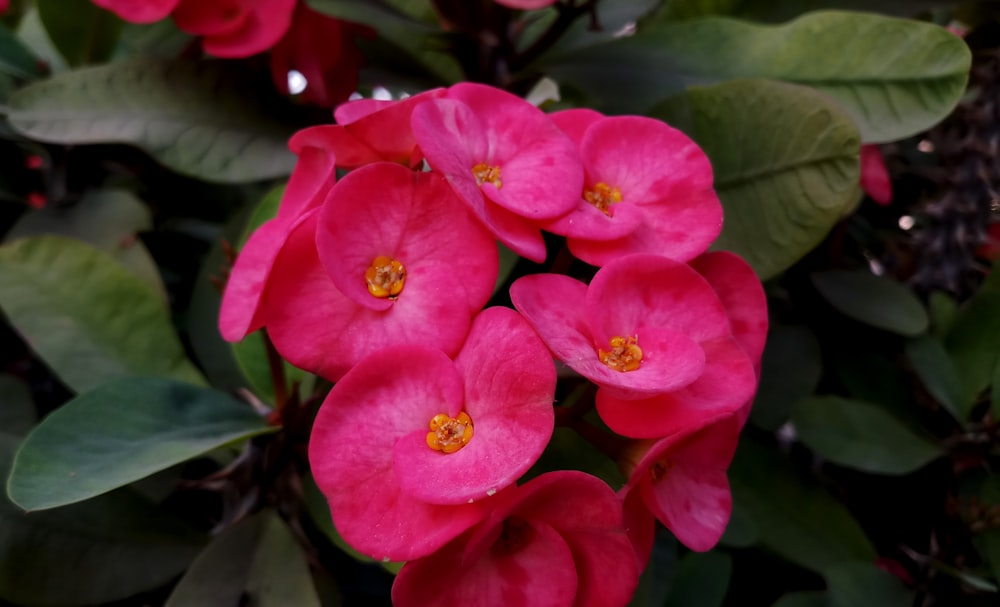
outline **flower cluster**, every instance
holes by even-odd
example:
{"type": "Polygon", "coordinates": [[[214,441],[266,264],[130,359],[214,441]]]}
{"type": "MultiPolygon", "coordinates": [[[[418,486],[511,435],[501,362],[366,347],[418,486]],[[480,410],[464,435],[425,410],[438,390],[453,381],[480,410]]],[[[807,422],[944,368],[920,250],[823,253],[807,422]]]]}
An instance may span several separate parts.
{"type": "Polygon", "coordinates": [[[708,158],[684,134],[654,119],[574,110],[548,115],[516,96],[485,85],[463,83],[396,101],[359,100],[336,108],[336,124],[307,128],[289,142],[299,159],[277,215],[253,234],[233,267],[223,300],[219,329],[233,342],[262,327],[287,361],[336,382],[315,418],[309,449],[311,468],[341,535],[356,549],[378,559],[406,561],[392,591],[397,605],[625,605],[649,554],[656,518],[693,549],[706,550],[717,541],[728,520],[730,501],[725,473],[754,391],[766,327],[764,294],[750,267],[730,253],[704,253],[722,226],[708,158]],[[556,363],[596,384],[596,411],[611,430],[634,441],[617,455],[630,480],[620,492],[584,472],[551,471],[517,485],[546,448],[555,424],[556,363]],[[588,284],[558,273],[522,276],[509,289],[514,308],[486,307],[498,282],[498,241],[535,263],[548,257],[543,231],[564,236],[568,252],[599,269],[588,284]]]}
{"type": "Polygon", "coordinates": [[[137,23],[151,23],[171,16],[178,29],[201,38],[202,48],[207,54],[222,58],[245,58],[271,49],[271,70],[275,85],[283,94],[289,94],[289,73],[296,72],[302,76],[305,86],[298,97],[304,102],[329,108],[346,99],[357,87],[357,70],[361,63],[361,55],[354,43],[354,37],[374,35],[370,29],[353,23],[332,18],[310,9],[303,0],[92,0],[94,4],[113,12],[126,21],[137,23]]]}

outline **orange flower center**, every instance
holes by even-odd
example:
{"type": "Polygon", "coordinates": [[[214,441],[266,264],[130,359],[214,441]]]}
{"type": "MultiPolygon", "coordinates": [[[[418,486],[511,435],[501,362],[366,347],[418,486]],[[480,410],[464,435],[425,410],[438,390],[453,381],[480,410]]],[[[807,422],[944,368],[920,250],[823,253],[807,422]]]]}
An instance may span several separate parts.
{"type": "Polygon", "coordinates": [[[591,189],[585,189],[583,195],[584,199],[606,215],[611,216],[610,205],[623,201],[620,190],[616,187],[613,188],[604,182],[599,182],[591,189]]]}
{"type": "Polygon", "coordinates": [[[384,256],[379,256],[374,259],[371,265],[365,272],[365,277],[369,292],[374,296],[380,298],[395,298],[403,289],[405,282],[406,274],[404,266],[397,260],[384,256]]]}
{"type": "Polygon", "coordinates": [[[480,163],[473,166],[471,170],[476,180],[478,186],[482,186],[483,183],[490,183],[498,189],[502,188],[502,182],[500,178],[501,174],[500,167],[487,165],[486,163],[480,163]]]}
{"type": "Polygon", "coordinates": [[[609,340],[610,351],[606,351],[602,349],[598,349],[598,355],[601,362],[613,370],[621,372],[633,371],[639,368],[643,355],[642,351],[637,344],[637,337],[633,336],[626,337],[616,336],[609,340]]]}
{"type": "Polygon", "coordinates": [[[430,448],[447,454],[456,452],[470,442],[474,433],[472,421],[467,413],[463,412],[454,418],[443,413],[435,415],[429,422],[430,431],[426,437],[426,442],[430,448]]]}

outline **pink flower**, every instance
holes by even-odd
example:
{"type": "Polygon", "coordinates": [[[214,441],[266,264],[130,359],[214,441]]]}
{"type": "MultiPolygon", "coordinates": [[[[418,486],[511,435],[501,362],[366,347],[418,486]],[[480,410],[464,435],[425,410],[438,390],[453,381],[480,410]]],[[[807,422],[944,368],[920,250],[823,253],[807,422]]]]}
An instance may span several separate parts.
{"type": "Polygon", "coordinates": [[[531,10],[544,8],[550,6],[555,3],[555,0],[495,0],[496,3],[510,8],[525,10],[531,10]]]}
{"type": "Polygon", "coordinates": [[[880,205],[888,205],[892,199],[892,189],[891,180],[882,153],[877,145],[862,145],[861,150],[860,183],[862,188],[869,197],[880,205]]]}
{"type": "Polygon", "coordinates": [[[430,556],[407,562],[398,574],[392,592],[393,604],[399,607],[449,607],[455,605],[475,605],[485,607],[528,605],[535,607],[620,607],[628,603],[638,583],[639,568],[622,525],[622,506],[618,498],[603,481],[577,471],[559,471],[541,475],[523,486],[501,493],[498,504],[486,519],[430,556]]]}
{"type": "Polygon", "coordinates": [[[579,147],[585,170],[584,183],[574,211],[544,226],[547,230],[566,236],[570,250],[576,257],[598,267],[629,253],[654,253],[682,261],[691,259],[703,252],[720,233],[722,222],[722,207],[713,189],[712,169],[708,158],[695,143],[682,133],[658,120],[637,116],[605,117],[591,110],[571,110],[553,114],[552,119],[579,147]]]}
{"type": "Polygon", "coordinates": [[[478,503],[515,482],[538,458],[550,438],[554,422],[553,407],[556,372],[546,349],[519,315],[507,308],[489,308],[476,317],[465,344],[453,363],[443,352],[426,346],[401,346],[385,349],[362,360],[334,386],[317,415],[309,445],[309,458],[316,481],[328,499],[334,523],[347,542],[366,555],[404,561],[432,553],[483,517],[487,509],[478,503]]]}
{"type": "MultiPolygon", "coordinates": [[[[734,412],[752,397],[757,383],[752,354],[747,353],[733,334],[734,328],[726,308],[710,282],[691,266],[656,255],[633,254],[611,262],[596,273],[589,287],[567,276],[548,274],[522,276],[510,288],[512,302],[538,332],[555,357],[600,386],[596,396],[597,412],[613,431],[631,438],[654,438],[672,434],[684,428],[702,425],[706,420],[734,412]]],[[[720,269],[721,279],[730,278],[741,286],[753,273],[734,255],[726,265],[740,265],[738,269],[720,269]]],[[[766,318],[740,320],[758,329],[766,326],[766,318]]],[[[754,333],[750,341],[762,343],[762,337],[754,333]]],[[[754,301],[758,315],[764,309],[754,301]]]]}
{"type": "Polygon", "coordinates": [[[546,115],[526,101],[503,91],[485,85],[462,83],[450,87],[446,98],[426,101],[413,109],[412,126],[416,140],[433,170],[441,172],[461,198],[481,221],[506,245],[520,255],[539,262],[544,260],[546,252],[539,226],[566,213],[576,206],[582,188],[583,171],[574,145],[552,122],[546,115]]]}
{"type": "MultiPolygon", "coordinates": [[[[637,496],[653,516],[674,533],[678,540],[692,550],[705,552],[715,546],[725,530],[731,513],[732,501],[726,472],[735,452],[742,423],[739,415],[732,414],[694,433],[688,432],[675,434],[657,441],[643,441],[636,444],[638,455],[625,490],[633,498],[637,496]]],[[[650,531],[645,527],[646,537],[638,542],[640,546],[651,543],[650,531]]]]}
{"type": "MultiPolygon", "coordinates": [[[[95,5],[115,13],[123,20],[134,23],[152,23],[166,18],[175,8],[180,0],[92,0],[95,5]]],[[[7,0],[0,0],[0,4],[6,6],[7,0]]],[[[0,13],[4,12],[0,7],[0,13]]]]}
{"type": "Polygon", "coordinates": [[[278,90],[288,95],[288,73],[294,69],[305,78],[307,85],[299,97],[303,102],[330,108],[346,99],[357,88],[358,70],[362,61],[360,52],[354,42],[356,36],[373,37],[375,32],[368,27],[333,18],[309,9],[303,1],[297,5],[289,30],[272,50],[271,59],[272,77],[278,90]]]}
{"type": "Polygon", "coordinates": [[[238,256],[228,279],[220,310],[219,328],[224,339],[235,342],[264,325],[260,312],[261,301],[274,264],[279,252],[303,215],[323,202],[333,185],[335,178],[335,157],[325,144],[318,126],[298,132],[289,142],[289,148],[300,156],[283,196],[277,217],[265,223],[252,234],[238,256]]]}
{"type": "Polygon", "coordinates": [[[206,53],[221,58],[244,58],[274,47],[289,29],[297,0],[181,0],[172,14],[174,21],[181,30],[202,37],[202,46],[206,53]]]}
{"type": "Polygon", "coordinates": [[[289,362],[335,381],[369,353],[392,345],[417,344],[439,348],[449,355],[457,353],[465,339],[471,320],[491,296],[499,269],[496,243],[463,207],[439,174],[412,172],[401,165],[382,162],[355,169],[333,187],[322,207],[307,214],[295,225],[274,262],[262,310],[263,321],[276,348],[289,362]]]}

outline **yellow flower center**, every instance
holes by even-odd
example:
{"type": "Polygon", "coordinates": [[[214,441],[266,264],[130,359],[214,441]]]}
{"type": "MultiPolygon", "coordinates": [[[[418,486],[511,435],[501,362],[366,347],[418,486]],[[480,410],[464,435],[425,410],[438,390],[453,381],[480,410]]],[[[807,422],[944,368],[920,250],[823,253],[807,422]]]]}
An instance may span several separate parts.
{"type": "Polygon", "coordinates": [[[374,296],[380,298],[395,298],[403,289],[405,282],[406,274],[404,266],[397,260],[384,256],[379,256],[374,259],[371,265],[365,272],[365,277],[369,292],[374,296]]]}
{"type": "Polygon", "coordinates": [[[502,188],[502,182],[500,178],[501,174],[500,167],[487,165],[486,163],[480,163],[473,166],[471,170],[476,180],[478,186],[482,186],[483,183],[490,183],[498,189],[502,188]]]}
{"type": "Polygon", "coordinates": [[[470,442],[474,434],[472,421],[467,413],[463,412],[454,418],[443,413],[435,415],[429,422],[430,431],[427,435],[426,442],[430,448],[447,454],[456,452],[470,442]]]}
{"type": "Polygon", "coordinates": [[[626,337],[616,336],[609,339],[610,350],[606,351],[602,349],[598,349],[598,355],[601,362],[613,370],[621,372],[633,371],[639,368],[643,355],[642,351],[637,344],[637,337],[633,336],[626,337]]]}
{"type": "Polygon", "coordinates": [[[611,216],[610,207],[611,205],[622,201],[622,195],[617,187],[613,188],[604,182],[599,182],[591,189],[585,189],[583,195],[584,199],[590,204],[594,206],[606,215],[611,216]]]}

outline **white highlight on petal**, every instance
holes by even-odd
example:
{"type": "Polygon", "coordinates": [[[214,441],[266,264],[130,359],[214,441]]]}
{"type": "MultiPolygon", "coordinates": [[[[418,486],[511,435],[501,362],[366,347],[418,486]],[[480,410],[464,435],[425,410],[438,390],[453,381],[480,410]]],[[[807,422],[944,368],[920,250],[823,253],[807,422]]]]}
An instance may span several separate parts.
{"type": "Polygon", "coordinates": [[[293,95],[297,95],[305,91],[308,86],[308,82],[303,74],[296,70],[290,70],[287,75],[289,92],[293,95]]]}

